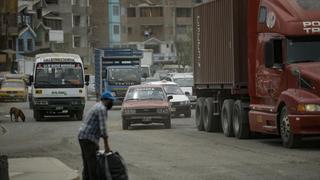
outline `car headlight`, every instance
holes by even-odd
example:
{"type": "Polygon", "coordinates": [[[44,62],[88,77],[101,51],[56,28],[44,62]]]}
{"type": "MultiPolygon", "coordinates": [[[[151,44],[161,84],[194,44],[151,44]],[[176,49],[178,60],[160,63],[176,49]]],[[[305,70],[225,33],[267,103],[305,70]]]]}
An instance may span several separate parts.
{"type": "Polygon", "coordinates": [[[297,111],[300,112],[319,112],[320,110],[320,105],[314,104],[299,104],[297,108],[297,111]]]}
{"type": "Polygon", "coordinates": [[[159,108],[161,109],[157,109],[157,113],[169,113],[169,109],[165,108],[159,108]]]}
{"type": "Polygon", "coordinates": [[[183,101],[179,103],[182,105],[186,105],[190,104],[190,101],[183,101]]]}
{"type": "Polygon", "coordinates": [[[126,114],[135,114],[136,112],[136,110],[134,109],[124,109],[123,113],[126,114]]]}

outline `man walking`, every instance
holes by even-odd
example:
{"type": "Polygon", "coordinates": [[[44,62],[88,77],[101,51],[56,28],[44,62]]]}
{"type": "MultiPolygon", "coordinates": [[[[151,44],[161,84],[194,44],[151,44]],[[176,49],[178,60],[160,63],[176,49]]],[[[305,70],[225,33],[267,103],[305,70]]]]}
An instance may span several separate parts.
{"type": "Polygon", "coordinates": [[[97,165],[96,154],[99,149],[99,141],[101,137],[104,140],[105,150],[106,153],[110,152],[110,149],[108,141],[108,136],[106,126],[107,114],[107,110],[111,109],[115,100],[115,99],[109,91],[105,91],[101,96],[101,101],[92,107],[87,114],[85,118],[79,131],[78,140],[79,138],[79,143],[81,148],[83,163],[83,170],[82,174],[83,180],[98,180],[97,169],[97,165]]]}

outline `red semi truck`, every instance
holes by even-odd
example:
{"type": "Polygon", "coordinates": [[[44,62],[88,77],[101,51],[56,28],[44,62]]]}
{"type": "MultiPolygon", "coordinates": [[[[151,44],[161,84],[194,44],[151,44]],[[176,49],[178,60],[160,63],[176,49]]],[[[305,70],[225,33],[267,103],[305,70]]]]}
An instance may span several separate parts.
{"type": "Polygon", "coordinates": [[[290,148],[297,147],[302,137],[311,135],[320,136],[320,1],[315,0],[216,0],[195,7],[193,15],[194,63],[194,93],[198,97],[196,109],[196,124],[199,131],[218,132],[222,130],[226,137],[235,136],[240,139],[249,138],[252,133],[258,133],[280,135],[284,146],[290,148]]]}

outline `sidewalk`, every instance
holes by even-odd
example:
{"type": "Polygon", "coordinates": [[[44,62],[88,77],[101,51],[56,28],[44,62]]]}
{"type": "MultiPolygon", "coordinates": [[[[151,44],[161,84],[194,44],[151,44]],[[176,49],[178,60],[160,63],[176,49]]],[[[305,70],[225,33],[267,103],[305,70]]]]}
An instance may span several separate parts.
{"type": "Polygon", "coordinates": [[[80,178],[78,172],[74,170],[67,166],[57,159],[48,157],[45,157],[41,158],[23,158],[9,159],[9,172],[10,180],[80,180],[80,178]]]}

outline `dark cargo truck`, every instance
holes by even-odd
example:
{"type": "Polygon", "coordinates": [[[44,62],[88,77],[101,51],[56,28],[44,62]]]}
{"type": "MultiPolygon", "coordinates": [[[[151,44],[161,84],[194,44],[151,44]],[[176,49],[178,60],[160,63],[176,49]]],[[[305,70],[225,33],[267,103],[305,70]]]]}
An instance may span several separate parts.
{"type": "Polygon", "coordinates": [[[301,138],[307,135],[320,135],[320,52],[318,48],[320,44],[320,2],[311,0],[216,0],[195,7],[193,15],[194,65],[194,93],[198,97],[196,109],[196,124],[198,129],[213,132],[222,131],[228,137],[235,136],[240,139],[249,138],[253,132],[268,134],[280,135],[285,147],[297,147],[301,138]]]}

